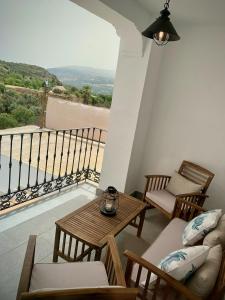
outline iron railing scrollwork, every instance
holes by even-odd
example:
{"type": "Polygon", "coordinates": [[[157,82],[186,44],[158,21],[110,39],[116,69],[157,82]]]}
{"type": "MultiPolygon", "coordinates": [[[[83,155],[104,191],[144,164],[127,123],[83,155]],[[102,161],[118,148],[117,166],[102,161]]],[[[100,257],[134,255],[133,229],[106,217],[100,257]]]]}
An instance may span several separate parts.
{"type": "Polygon", "coordinates": [[[42,130],[26,133],[22,133],[6,134],[0,135],[0,189],[1,193],[0,198],[0,211],[14,206],[62,189],[69,186],[88,180],[98,184],[100,178],[101,168],[104,150],[106,131],[98,128],[75,128],[77,129],[54,130],[42,130]],[[6,182],[2,185],[1,182],[6,182]]]}

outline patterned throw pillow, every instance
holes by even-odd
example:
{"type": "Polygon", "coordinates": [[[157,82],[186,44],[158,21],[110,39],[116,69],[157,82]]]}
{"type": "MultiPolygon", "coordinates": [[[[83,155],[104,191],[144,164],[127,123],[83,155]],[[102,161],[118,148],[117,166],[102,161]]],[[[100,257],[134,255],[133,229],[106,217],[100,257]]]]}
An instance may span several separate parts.
{"type": "MultiPolygon", "coordinates": [[[[195,247],[190,247],[178,250],[171,253],[163,259],[161,261],[157,267],[165,272],[177,280],[184,281],[188,279],[205,261],[208,255],[210,247],[206,246],[193,246],[195,247]]],[[[150,281],[151,285],[157,278],[156,274],[152,274],[150,281]]],[[[141,282],[142,287],[145,285],[145,281],[141,282]]]]}
{"type": "Polygon", "coordinates": [[[189,222],[186,226],[184,230],[182,240],[183,238],[183,245],[185,246],[189,245],[193,245],[197,242],[205,237],[210,231],[216,227],[219,220],[222,214],[222,210],[221,209],[217,209],[215,210],[208,211],[206,212],[201,214],[189,222]]]}

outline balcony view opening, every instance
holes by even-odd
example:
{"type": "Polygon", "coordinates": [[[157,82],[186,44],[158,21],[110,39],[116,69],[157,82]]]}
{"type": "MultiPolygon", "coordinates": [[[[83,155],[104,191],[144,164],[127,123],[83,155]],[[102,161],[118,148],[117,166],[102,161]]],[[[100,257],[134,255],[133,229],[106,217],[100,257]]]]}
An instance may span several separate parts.
{"type": "Polygon", "coordinates": [[[98,185],[101,172],[108,127],[119,44],[119,39],[113,26],[109,23],[68,0],[20,1],[12,1],[1,1],[2,8],[1,12],[4,25],[0,33],[1,39],[5,41],[0,51],[0,214],[5,213],[22,205],[47,194],[81,182],[88,181],[98,185]]]}

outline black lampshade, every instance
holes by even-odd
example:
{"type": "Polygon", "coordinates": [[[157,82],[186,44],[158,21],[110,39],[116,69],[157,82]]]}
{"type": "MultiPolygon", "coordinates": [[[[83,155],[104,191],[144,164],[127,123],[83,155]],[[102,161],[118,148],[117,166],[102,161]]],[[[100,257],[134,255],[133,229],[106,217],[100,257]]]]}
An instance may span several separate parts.
{"type": "Polygon", "coordinates": [[[171,41],[176,41],[180,39],[180,38],[171,22],[169,17],[170,13],[168,9],[166,8],[160,12],[161,16],[144,31],[143,30],[142,35],[151,39],[154,39],[158,45],[163,45],[168,42],[171,41]],[[160,37],[160,41],[159,41],[157,37],[160,37]]]}

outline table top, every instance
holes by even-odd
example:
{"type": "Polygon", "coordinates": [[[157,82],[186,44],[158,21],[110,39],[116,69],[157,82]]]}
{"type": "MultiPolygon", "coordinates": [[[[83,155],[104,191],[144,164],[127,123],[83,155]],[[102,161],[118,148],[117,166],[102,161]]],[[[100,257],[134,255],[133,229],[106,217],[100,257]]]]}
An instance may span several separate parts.
{"type": "Polygon", "coordinates": [[[145,203],[130,196],[125,194],[119,193],[119,207],[116,215],[111,217],[102,215],[99,208],[101,197],[99,197],[64,217],[56,222],[56,225],[62,230],[66,232],[76,238],[76,237],[85,242],[92,245],[99,247],[103,247],[107,242],[107,236],[111,235],[115,236],[131,222],[135,217],[139,215],[142,210],[146,207],[145,203]]]}

